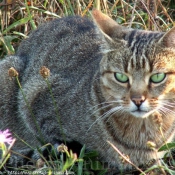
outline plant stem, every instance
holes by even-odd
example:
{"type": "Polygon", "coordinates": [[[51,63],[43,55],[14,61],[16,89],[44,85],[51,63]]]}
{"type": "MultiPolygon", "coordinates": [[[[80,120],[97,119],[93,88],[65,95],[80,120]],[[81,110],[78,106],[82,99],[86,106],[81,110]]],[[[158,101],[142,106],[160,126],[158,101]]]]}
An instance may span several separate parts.
{"type": "Polygon", "coordinates": [[[44,142],[44,139],[41,132],[40,128],[37,123],[35,116],[31,108],[31,107],[28,102],[24,93],[21,85],[19,79],[17,75],[16,77],[17,83],[19,87],[22,94],[24,100],[31,115],[33,119],[35,124],[40,136],[41,137],[43,142],[44,142]]]}
{"type": "Polygon", "coordinates": [[[57,105],[55,100],[54,97],[50,84],[47,78],[44,78],[46,82],[50,92],[53,103],[57,118],[57,120],[59,124],[62,137],[64,141],[65,146],[66,144],[66,139],[65,135],[63,131],[63,128],[61,123],[60,116],[59,114],[57,105]]]}

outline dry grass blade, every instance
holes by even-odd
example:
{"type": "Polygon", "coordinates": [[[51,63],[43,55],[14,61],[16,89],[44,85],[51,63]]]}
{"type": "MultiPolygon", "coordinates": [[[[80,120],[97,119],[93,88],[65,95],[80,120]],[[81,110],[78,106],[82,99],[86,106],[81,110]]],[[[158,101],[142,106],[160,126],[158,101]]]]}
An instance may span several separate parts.
{"type": "Polygon", "coordinates": [[[113,148],[125,161],[134,167],[140,172],[144,175],[146,175],[146,173],[145,173],[138,167],[133,163],[125,156],[121,153],[117,147],[113,145],[110,141],[107,141],[108,144],[113,147],[113,148]]]}

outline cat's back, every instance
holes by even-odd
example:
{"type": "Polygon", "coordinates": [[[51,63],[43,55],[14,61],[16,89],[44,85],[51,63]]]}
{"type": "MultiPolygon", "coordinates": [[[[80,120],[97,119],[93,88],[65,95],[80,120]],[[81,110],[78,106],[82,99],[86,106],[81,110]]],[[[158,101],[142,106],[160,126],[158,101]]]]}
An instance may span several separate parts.
{"type": "MultiPolygon", "coordinates": [[[[29,60],[34,58],[37,60],[36,56],[42,58],[42,61],[44,58],[42,57],[50,55],[55,52],[60,54],[56,56],[60,56],[63,54],[61,53],[66,54],[67,52],[76,51],[76,47],[80,48],[87,47],[83,49],[88,50],[93,43],[97,43],[95,28],[96,28],[93,22],[89,19],[78,16],[72,16],[68,17],[65,17],[47,22],[39,26],[37,30],[33,31],[26,40],[23,41],[19,47],[17,52],[16,54],[20,56],[24,57],[29,60]]],[[[84,50],[81,51],[84,52],[84,50]]]]}
{"type": "Polygon", "coordinates": [[[93,60],[98,59],[97,57],[100,57],[100,48],[102,44],[102,39],[98,36],[102,34],[98,33],[97,28],[92,21],[86,18],[78,16],[71,16],[69,17],[64,17],[60,19],[56,19],[52,21],[42,24],[38,29],[31,33],[27,39],[23,41],[18,50],[16,54],[20,57],[25,61],[26,65],[25,75],[30,78],[31,67],[32,69],[32,73],[37,74],[38,70],[41,66],[45,66],[52,70],[52,73],[58,73],[58,69],[60,71],[66,69],[72,71],[76,68],[76,70],[80,69],[85,65],[93,64],[93,60]]]}

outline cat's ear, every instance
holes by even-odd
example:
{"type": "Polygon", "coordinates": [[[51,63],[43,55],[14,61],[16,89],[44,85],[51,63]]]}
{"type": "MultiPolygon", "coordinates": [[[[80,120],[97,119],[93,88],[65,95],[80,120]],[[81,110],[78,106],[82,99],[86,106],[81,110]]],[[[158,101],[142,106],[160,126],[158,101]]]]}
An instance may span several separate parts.
{"type": "Polygon", "coordinates": [[[175,27],[172,28],[172,29],[165,33],[161,39],[159,40],[161,41],[159,41],[162,46],[167,47],[175,48],[175,27]]]}
{"type": "Polygon", "coordinates": [[[102,32],[107,35],[111,38],[114,36],[118,38],[118,39],[122,39],[123,35],[123,27],[119,25],[112,19],[108,16],[102,13],[101,11],[94,9],[91,14],[92,14],[93,19],[94,21],[102,32]]]}

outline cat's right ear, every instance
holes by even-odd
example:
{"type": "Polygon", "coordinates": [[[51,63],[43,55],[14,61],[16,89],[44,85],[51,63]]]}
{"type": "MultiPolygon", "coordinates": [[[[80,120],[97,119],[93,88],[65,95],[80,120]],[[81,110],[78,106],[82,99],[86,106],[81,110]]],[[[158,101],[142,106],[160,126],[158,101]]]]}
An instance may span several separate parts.
{"type": "Polygon", "coordinates": [[[91,13],[94,21],[102,32],[106,35],[111,38],[115,37],[115,38],[117,37],[119,39],[123,39],[123,33],[124,35],[123,27],[119,25],[112,19],[108,16],[102,13],[101,11],[94,9],[91,13]]]}

